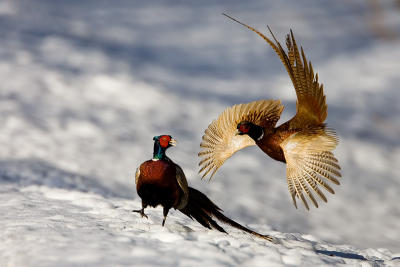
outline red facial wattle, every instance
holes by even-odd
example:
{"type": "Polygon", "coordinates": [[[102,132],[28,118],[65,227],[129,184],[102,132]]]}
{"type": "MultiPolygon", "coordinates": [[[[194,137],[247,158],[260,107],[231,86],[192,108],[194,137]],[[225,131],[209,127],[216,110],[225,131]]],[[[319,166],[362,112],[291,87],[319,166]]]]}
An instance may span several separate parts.
{"type": "Polygon", "coordinates": [[[171,137],[167,135],[163,135],[165,136],[161,136],[159,140],[160,146],[164,148],[167,148],[169,145],[170,140],[171,142],[171,137]]]}

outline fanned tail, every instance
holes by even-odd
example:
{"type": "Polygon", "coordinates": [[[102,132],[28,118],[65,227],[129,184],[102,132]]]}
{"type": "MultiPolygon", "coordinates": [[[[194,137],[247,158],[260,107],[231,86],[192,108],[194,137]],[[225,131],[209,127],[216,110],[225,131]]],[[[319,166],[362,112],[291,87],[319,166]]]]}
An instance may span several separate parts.
{"type": "Polygon", "coordinates": [[[273,238],[268,235],[263,235],[249,229],[232,220],[221,213],[222,210],[217,206],[205,195],[199,191],[193,188],[189,187],[189,197],[188,204],[182,209],[179,210],[192,219],[196,220],[205,227],[209,229],[215,229],[221,232],[227,233],[213,218],[214,217],[220,221],[248,233],[267,240],[272,242],[273,238]]]}

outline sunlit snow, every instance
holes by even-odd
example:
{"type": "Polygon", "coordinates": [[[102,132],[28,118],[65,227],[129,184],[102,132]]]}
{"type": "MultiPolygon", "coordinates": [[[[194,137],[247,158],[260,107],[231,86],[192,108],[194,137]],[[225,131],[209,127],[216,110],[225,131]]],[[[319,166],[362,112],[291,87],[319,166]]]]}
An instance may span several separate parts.
{"type": "Polygon", "coordinates": [[[400,139],[400,59],[400,10],[393,1],[382,2],[382,26],[394,35],[382,36],[374,30],[372,1],[316,1],[155,1],[22,1],[2,0],[0,6],[0,266],[200,266],[316,266],[321,265],[400,266],[400,139]],[[326,194],[329,202],[307,211],[302,206],[295,210],[286,185],[285,165],[269,158],[254,146],[237,153],[225,163],[210,181],[199,179],[197,154],[204,129],[228,106],[260,99],[281,99],[285,107],[279,125],[295,114],[295,92],[281,63],[270,47],[255,34],[222,16],[226,12],[266,33],[268,24],[282,43],[291,28],[324,85],[328,106],[328,125],[337,131],[340,141],[335,153],[342,167],[341,186],[334,186],[335,195],[326,194]],[[168,150],[168,155],[183,168],[190,185],[206,194],[223,209],[227,216],[263,234],[270,234],[279,241],[276,245],[225,226],[230,235],[206,229],[177,211],[171,211],[163,228],[161,208],[147,209],[149,219],[142,218],[131,210],[140,208],[141,202],[135,191],[134,173],[138,165],[152,156],[153,136],[168,133],[178,140],[178,145],[168,150]]]}

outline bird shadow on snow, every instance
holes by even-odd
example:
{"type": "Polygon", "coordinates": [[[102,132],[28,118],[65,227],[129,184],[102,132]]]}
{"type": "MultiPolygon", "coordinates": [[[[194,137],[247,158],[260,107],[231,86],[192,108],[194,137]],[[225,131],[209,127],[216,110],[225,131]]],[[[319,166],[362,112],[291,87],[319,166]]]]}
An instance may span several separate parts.
{"type": "MultiPolygon", "coordinates": [[[[338,257],[347,259],[351,259],[363,261],[367,261],[375,263],[384,263],[385,261],[376,257],[366,258],[363,256],[356,253],[349,252],[335,251],[331,250],[315,249],[315,251],[317,254],[321,254],[333,257],[338,257]]],[[[400,257],[395,257],[391,259],[391,261],[395,261],[400,260],[400,257]]]]}
{"type": "Polygon", "coordinates": [[[319,251],[318,249],[314,251],[319,254],[323,254],[329,256],[333,256],[350,259],[363,260],[368,260],[368,259],[361,255],[355,254],[357,253],[342,252],[338,251],[320,250],[319,251]]]}
{"type": "Polygon", "coordinates": [[[122,185],[113,186],[113,189],[105,185],[101,184],[98,180],[93,177],[86,176],[64,170],[47,162],[40,159],[32,158],[26,159],[0,160],[0,184],[17,184],[22,187],[34,185],[45,186],[52,188],[57,188],[81,191],[82,192],[90,192],[98,194],[104,197],[118,197],[127,198],[126,194],[120,193],[125,191],[124,190],[120,191],[123,187],[122,185]]]}

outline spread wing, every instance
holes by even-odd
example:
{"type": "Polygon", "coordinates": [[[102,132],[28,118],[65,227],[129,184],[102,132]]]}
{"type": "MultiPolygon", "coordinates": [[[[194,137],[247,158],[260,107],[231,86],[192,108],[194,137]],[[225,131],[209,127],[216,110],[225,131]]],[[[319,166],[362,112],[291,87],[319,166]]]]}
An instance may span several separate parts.
{"type": "Polygon", "coordinates": [[[292,31],[290,31],[290,35],[287,35],[286,44],[288,52],[285,51],[272,32],[268,27],[272,36],[273,40],[268,38],[257,30],[225,14],[224,15],[256,33],[266,41],[274,50],[278,55],[285,67],[295,88],[297,97],[296,115],[289,121],[291,128],[298,128],[302,126],[313,125],[319,125],[323,123],[327,116],[327,111],[326,98],[323,92],[323,85],[318,83],[318,74],[314,74],[311,62],[308,62],[301,46],[300,53],[292,31]]]}
{"type": "Polygon", "coordinates": [[[217,119],[213,121],[205,131],[200,145],[201,149],[198,155],[201,159],[199,165],[201,168],[199,173],[203,172],[202,177],[210,174],[210,179],[222,164],[237,151],[249,146],[255,145],[255,141],[247,135],[236,135],[237,129],[237,124],[243,121],[251,122],[264,128],[274,127],[279,118],[283,108],[279,100],[260,100],[244,104],[240,104],[227,108],[217,119]]]}
{"type": "Polygon", "coordinates": [[[187,180],[184,173],[182,169],[179,165],[175,164],[176,170],[176,178],[179,185],[182,190],[183,194],[177,207],[175,208],[178,209],[180,209],[179,210],[183,208],[187,205],[189,196],[189,192],[187,180]]]}
{"type": "Polygon", "coordinates": [[[304,196],[305,193],[315,206],[318,207],[318,204],[312,192],[316,193],[325,203],[328,200],[318,186],[321,186],[334,195],[334,191],[327,182],[331,182],[338,185],[340,184],[337,178],[341,176],[340,171],[340,167],[337,160],[331,151],[336,147],[338,140],[333,130],[324,128],[326,126],[321,126],[308,129],[294,134],[284,140],[281,144],[285,157],[287,165],[287,181],[289,190],[294,204],[297,209],[296,197],[301,199],[307,209],[309,208],[306,198],[304,196]]]}

